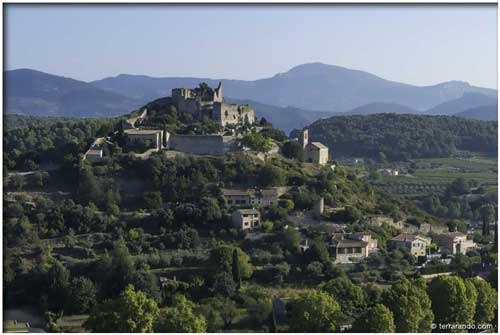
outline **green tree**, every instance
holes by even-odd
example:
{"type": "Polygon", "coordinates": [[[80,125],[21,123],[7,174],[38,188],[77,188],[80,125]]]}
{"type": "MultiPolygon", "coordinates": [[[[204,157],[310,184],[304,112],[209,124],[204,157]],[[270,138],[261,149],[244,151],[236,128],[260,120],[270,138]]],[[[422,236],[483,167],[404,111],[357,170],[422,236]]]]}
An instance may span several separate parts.
{"type": "Polygon", "coordinates": [[[258,151],[264,152],[268,151],[271,147],[272,146],[271,142],[269,138],[265,137],[258,133],[252,133],[245,135],[241,140],[241,144],[253,150],[258,151]]]}
{"type": "Polygon", "coordinates": [[[220,295],[227,297],[232,297],[236,294],[237,286],[233,279],[232,275],[227,272],[219,272],[214,277],[214,282],[212,287],[212,291],[220,295]]]}
{"type": "Polygon", "coordinates": [[[307,250],[307,255],[309,259],[309,261],[315,261],[324,262],[328,261],[330,257],[329,252],[327,246],[325,242],[322,238],[315,238],[313,242],[313,244],[311,248],[307,250]]]}
{"type": "Polygon", "coordinates": [[[217,199],[210,197],[205,197],[201,199],[201,203],[200,206],[202,211],[202,215],[204,219],[208,222],[213,222],[221,219],[222,215],[217,199]]]}
{"type": "Polygon", "coordinates": [[[290,302],[290,331],[295,332],[311,333],[312,332],[334,332],[338,331],[337,324],[340,313],[340,306],[330,294],[316,290],[309,290],[290,302]]]}
{"type": "Polygon", "coordinates": [[[259,185],[264,187],[277,186],[282,186],[286,184],[286,176],[285,171],[278,167],[271,164],[265,164],[260,170],[257,177],[257,181],[259,185]]]}
{"type": "Polygon", "coordinates": [[[114,248],[110,254],[110,261],[109,263],[103,260],[103,262],[98,264],[103,266],[99,274],[98,273],[99,278],[103,278],[105,288],[104,291],[108,296],[115,297],[129,284],[132,282],[132,279],[135,272],[135,266],[134,261],[130,253],[124,240],[120,239],[114,244],[114,248]]]}
{"type": "Polygon", "coordinates": [[[70,286],[70,297],[69,310],[76,314],[82,314],[90,312],[96,304],[96,288],[93,282],[89,279],[85,277],[76,277],[72,279],[70,286]]]}
{"type": "Polygon", "coordinates": [[[476,308],[475,312],[474,319],[476,323],[485,323],[492,322],[495,316],[495,312],[497,308],[497,301],[498,295],[496,291],[487,281],[478,279],[472,279],[472,283],[473,283],[476,289],[477,293],[477,299],[476,308]]]}
{"type": "Polygon", "coordinates": [[[301,238],[300,233],[296,230],[292,228],[286,228],[281,234],[280,241],[282,241],[283,245],[284,248],[289,251],[294,253],[299,251],[299,246],[301,238]]]}
{"type": "Polygon", "coordinates": [[[58,260],[51,258],[51,265],[46,275],[46,286],[44,289],[46,293],[47,297],[47,305],[50,310],[61,310],[64,308],[68,298],[70,278],[70,273],[58,260]]]}
{"type": "Polygon", "coordinates": [[[341,276],[331,280],[319,286],[321,289],[329,293],[334,297],[341,307],[342,310],[345,314],[350,315],[354,312],[358,311],[363,308],[366,304],[366,298],[365,293],[362,288],[356,285],[346,276],[341,276]]]}
{"type": "Polygon", "coordinates": [[[352,332],[363,333],[395,333],[395,328],[393,314],[387,307],[381,304],[377,304],[367,310],[354,321],[352,328],[352,332]]]}
{"type": "Polygon", "coordinates": [[[159,319],[155,325],[155,332],[164,332],[187,333],[199,333],[208,331],[205,318],[201,315],[194,314],[195,304],[182,295],[174,295],[172,306],[161,311],[159,319]]]}
{"type": "Polygon", "coordinates": [[[287,158],[301,160],[303,159],[303,149],[301,145],[298,142],[294,141],[288,141],[283,144],[283,145],[281,149],[282,154],[287,158]]]}
{"type": "Polygon", "coordinates": [[[107,300],[95,308],[87,320],[84,324],[85,328],[93,332],[122,332],[126,333],[141,332],[145,333],[153,331],[153,324],[159,313],[159,309],[154,300],[147,298],[146,294],[140,291],[136,291],[132,285],[128,285],[116,300],[107,300]]]}
{"type": "Polygon", "coordinates": [[[153,192],[144,192],[143,197],[144,201],[146,205],[149,209],[158,209],[163,207],[163,201],[161,195],[161,193],[157,191],[153,192]]]}
{"type": "Polygon", "coordinates": [[[483,223],[483,235],[487,236],[488,235],[490,234],[490,223],[494,221],[496,216],[495,215],[495,210],[494,206],[488,203],[481,206],[479,209],[480,216],[483,223]]]}
{"type": "Polygon", "coordinates": [[[80,170],[78,182],[78,188],[77,192],[80,202],[86,205],[92,202],[97,204],[100,203],[103,197],[102,192],[97,180],[94,175],[90,166],[84,165],[80,170]]]}
{"type": "Polygon", "coordinates": [[[443,324],[461,324],[472,323],[474,316],[477,297],[473,283],[467,283],[461,278],[457,276],[440,276],[433,279],[429,285],[428,289],[429,295],[432,301],[432,307],[435,317],[435,322],[443,324]]]}
{"type": "Polygon", "coordinates": [[[237,250],[235,249],[233,250],[232,261],[232,272],[233,278],[238,290],[241,286],[241,276],[240,263],[237,250]]]}
{"type": "Polygon", "coordinates": [[[393,312],[396,332],[430,332],[432,323],[434,316],[431,307],[431,302],[424,288],[417,284],[406,279],[400,279],[388,290],[383,293],[383,303],[393,312]]]}
{"type": "Polygon", "coordinates": [[[222,244],[218,246],[211,250],[209,260],[210,267],[213,273],[216,274],[222,272],[232,274],[233,265],[233,252],[236,251],[237,252],[238,264],[240,275],[242,279],[246,279],[251,277],[253,270],[252,266],[250,262],[250,257],[238,247],[233,246],[225,244],[222,244]]]}

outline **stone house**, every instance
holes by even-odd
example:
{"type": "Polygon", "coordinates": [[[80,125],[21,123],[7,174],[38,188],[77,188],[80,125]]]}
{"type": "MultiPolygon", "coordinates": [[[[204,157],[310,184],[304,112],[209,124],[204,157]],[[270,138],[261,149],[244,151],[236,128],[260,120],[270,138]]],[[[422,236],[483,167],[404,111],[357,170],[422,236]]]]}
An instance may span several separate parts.
{"type": "Polygon", "coordinates": [[[433,240],[440,248],[442,252],[444,251],[448,252],[452,254],[465,254],[469,250],[476,248],[478,246],[472,240],[468,240],[466,234],[459,232],[452,232],[450,233],[441,234],[434,236],[433,240]]]}
{"type": "Polygon", "coordinates": [[[313,163],[320,165],[325,165],[328,161],[329,154],[328,151],[328,147],[319,142],[309,142],[308,131],[309,130],[305,129],[299,138],[299,143],[303,148],[303,161],[313,163]]]}
{"type": "Polygon", "coordinates": [[[420,256],[426,256],[427,252],[427,246],[431,243],[431,239],[429,238],[418,235],[410,234],[403,233],[393,238],[388,241],[388,248],[393,249],[399,248],[408,250],[411,254],[417,257],[420,256]]]}
{"type": "Polygon", "coordinates": [[[362,240],[348,239],[334,239],[329,245],[330,251],[332,255],[335,259],[335,263],[342,264],[355,263],[362,259],[367,257],[369,253],[368,250],[368,242],[362,240]]]}
{"type": "Polygon", "coordinates": [[[160,150],[163,146],[163,131],[156,129],[137,129],[133,128],[131,129],[127,129],[123,131],[127,136],[128,141],[131,143],[136,141],[140,141],[144,140],[151,141],[153,149],[160,150]]]}
{"type": "Polygon", "coordinates": [[[98,148],[94,149],[91,148],[85,153],[84,158],[85,159],[91,162],[95,162],[100,160],[103,159],[103,150],[102,148],[98,148]]]}
{"type": "Polygon", "coordinates": [[[239,209],[234,211],[232,215],[232,221],[235,226],[240,229],[244,231],[251,230],[257,228],[260,224],[260,212],[255,209],[239,209]]]}
{"type": "Polygon", "coordinates": [[[378,251],[378,243],[377,239],[372,238],[371,234],[362,232],[358,232],[351,235],[350,236],[351,239],[356,240],[363,241],[368,243],[367,248],[368,254],[375,253],[378,251]]]}
{"type": "Polygon", "coordinates": [[[84,155],[82,160],[87,160],[91,162],[96,162],[101,160],[109,156],[110,155],[110,151],[108,145],[108,144],[112,143],[106,140],[108,139],[104,137],[100,137],[95,140],[84,155]]]}
{"type": "Polygon", "coordinates": [[[223,194],[226,201],[229,206],[245,207],[252,206],[259,206],[264,207],[271,206],[277,204],[279,197],[287,191],[288,187],[271,187],[273,188],[257,189],[223,189],[223,194]]]}

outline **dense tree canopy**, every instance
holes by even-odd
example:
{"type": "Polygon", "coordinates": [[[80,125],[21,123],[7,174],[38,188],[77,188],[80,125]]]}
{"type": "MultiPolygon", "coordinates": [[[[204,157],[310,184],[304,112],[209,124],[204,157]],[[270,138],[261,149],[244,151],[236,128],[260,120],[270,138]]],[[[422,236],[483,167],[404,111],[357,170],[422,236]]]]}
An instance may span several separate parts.
{"type": "Polygon", "coordinates": [[[464,280],[457,276],[440,276],[433,279],[428,287],[429,295],[432,301],[432,307],[435,317],[435,322],[442,324],[463,324],[472,323],[476,309],[477,295],[476,289],[472,282],[464,280]]]}
{"type": "Polygon", "coordinates": [[[352,327],[352,331],[360,333],[391,333],[395,332],[395,327],[393,318],[393,314],[388,308],[381,304],[376,305],[368,309],[357,318],[354,322],[352,327]]]}
{"type": "Polygon", "coordinates": [[[291,302],[290,330],[293,332],[334,332],[338,331],[338,323],[340,312],[340,307],[336,300],[328,293],[316,290],[309,290],[291,302]]]}
{"type": "Polygon", "coordinates": [[[443,157],[448,156],[457,150],[465,150],[494,153],[497,151],[497,123],[477,120],[466,120],[454,117],[442,116],[383,114],[376,114],[372,115],[363,115],[341,116],[318,120],[308,127],[313,141],[320,141],[331,148],[335,148],[335,155],[341,156],[381,158],[381,153],[390,160],[403,160],[413,158],[443,157]]]}
{"type": "Polygon", "coordinates": [[[431,324],[434,318],[433,312],[431,308],[431,302],[425,290],[419,285],[406,279],[400,279],[392,287],[383,294],[383,303],[393,312],[396,332],[431,332],[431,324]]]}
{"type": "Polygon", "coordinates": [[[98,306],[90,315],[84,326],[88,329],[94,332],[123,332],[127,333],[140,332],[153,332],[153,323],[159,314],[159,310],[154,300],[148,298],[145,293],[135,290],[133,286],[129,284],[116,300],[108,300],[98,306]]]}
{"type": "Polygon", "coordinates": [[[193,333],[206,332],[207,328],[205,318],[194,313],[195,304],[182,295],[176,295],[173,300],[172,306],[166,308],[165,310],[161,311],[159,319],[155,325],[155,332],[160,332],[164,333],[166,332],[185,333],[183,332],[193,333]]]}

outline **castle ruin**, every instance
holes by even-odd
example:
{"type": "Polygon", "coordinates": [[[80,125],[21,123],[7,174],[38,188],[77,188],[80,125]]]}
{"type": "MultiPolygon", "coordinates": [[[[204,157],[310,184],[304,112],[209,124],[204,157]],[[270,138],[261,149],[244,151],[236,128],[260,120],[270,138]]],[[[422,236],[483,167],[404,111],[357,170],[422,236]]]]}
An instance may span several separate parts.
{"type": "Polygon", "coordinates": [[[200,119],[205,116],[210,118],[223,127],[227,125],[250,125],[255,123],[255,111],[250,105],[246,104],[242,105],[226,103],[223,97],[222,83],[220,81],[218,86],[215,90],[203,83],[199,87],[191,89],[187,88],[178,88],[172,89],[172,100],[179,113],[187,113],[192,115],[196,118],[200,119]]]}

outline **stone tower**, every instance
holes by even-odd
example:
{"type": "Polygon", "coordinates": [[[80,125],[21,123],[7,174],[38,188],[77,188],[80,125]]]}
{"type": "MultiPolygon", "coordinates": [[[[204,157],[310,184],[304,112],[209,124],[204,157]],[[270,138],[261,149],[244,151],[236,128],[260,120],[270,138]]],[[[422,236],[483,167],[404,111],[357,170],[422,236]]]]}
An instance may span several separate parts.
{"type": "Polygon", "coordinates": [[[222,102],[224,101],[223,96],[222,84],[223,83],[219,82],[218,86],[214,91],[214,96],[213,101],[216,102],[222,102]]]}
{"type": "Polygon", "coordinates": [[[299,144],[304,148],[306,147],[309,141],[308,136],[308,129],[304,129],[301,134],[299,138],[299,144]]]}

